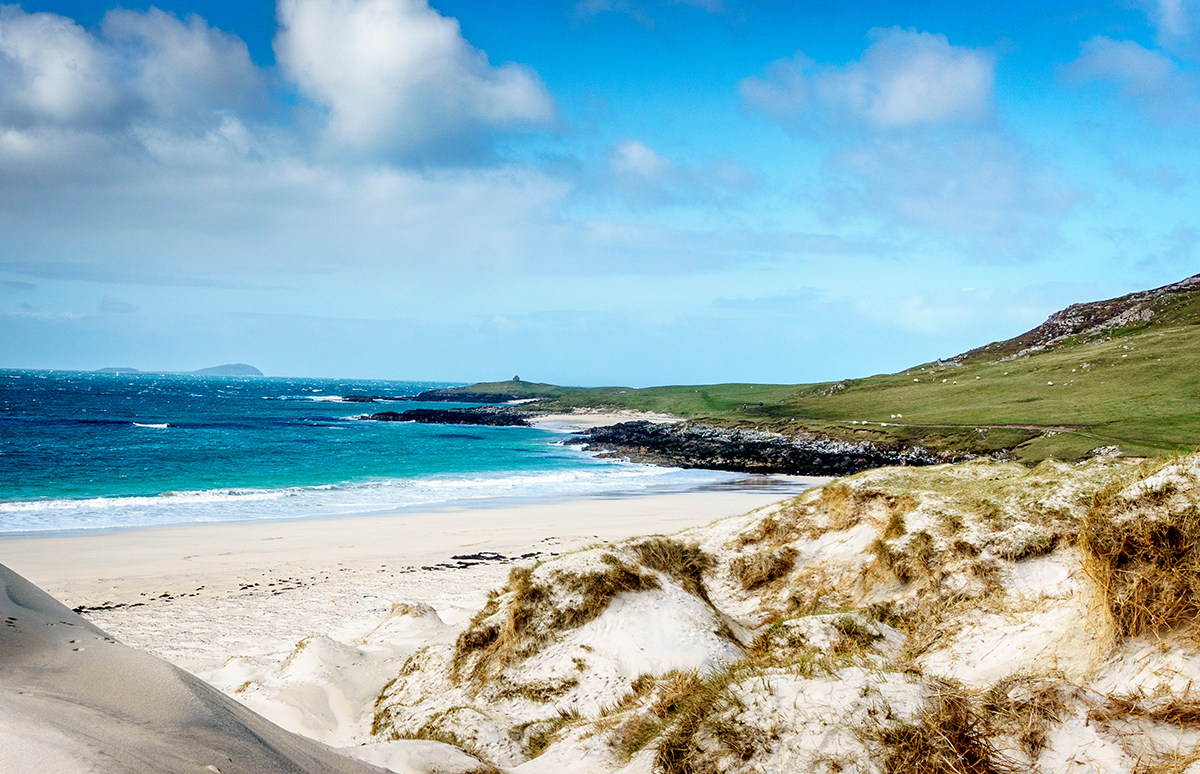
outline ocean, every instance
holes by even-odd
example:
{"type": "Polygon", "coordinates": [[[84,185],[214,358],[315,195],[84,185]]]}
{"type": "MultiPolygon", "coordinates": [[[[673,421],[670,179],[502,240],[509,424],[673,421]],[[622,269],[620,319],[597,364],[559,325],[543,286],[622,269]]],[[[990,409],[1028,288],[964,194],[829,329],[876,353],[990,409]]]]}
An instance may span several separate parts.
{"type": "Polygon", "coordinates": [[[376,411],[472,405],[410,402],[375,404],[342,402],[345,395],[411,396],[449,383],[355,380],[0,370],[0,534],[33,534],[191,523],[320,517],[413,510],[437,505],[486,505],[522,499],[613,496],[737,485],[747,477],[723,472],[672,469],[597,458],[563,442],[564,434],[533,428],[450,426],[362,421],[355,417],[376,411]]]}

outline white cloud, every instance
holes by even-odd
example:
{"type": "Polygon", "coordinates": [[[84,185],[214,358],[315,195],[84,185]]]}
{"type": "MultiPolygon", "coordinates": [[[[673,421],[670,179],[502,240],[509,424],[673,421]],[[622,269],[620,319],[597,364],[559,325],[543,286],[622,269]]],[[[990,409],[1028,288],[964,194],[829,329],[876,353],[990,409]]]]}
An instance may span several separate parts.
{"type": "Polygon", "coordinates": [[[130,72],[128,88],[140,101],[145,112],[143,120],[211,124],[218,112],[245,109],[266,98],[262,75],[251,61],[246,45],[240,39],[209,27],[202,18],[192,14],[184,21],[152,7],[145,13],[117,10],[106,13],[102,25],[102,33],[130,72]]]}
{"type": "Polygon", "coordinates": [[[1095,36],[1081,45],[1079,57],[1063,70],[1068,80],[1080,83],[1097,81],[1109,83],[1117,87],[1121,96],[1153,119],[1166,124],[1189,124],[1200,120],[1200,83],[1194,74],[1184,70],[1169,56],[1161,52],[1148,49],[1133,41],[1116,41],[1104,36],[1095,36]]]}
{"type": "Polygon", "coordinates": [[[64,17],[45,13],[26,14],[17,6],[0,6],[0,165],[55,167],[95,167],[116,155],[135,156],[151,149],[145,139],[213,131],[240,121],[236,114],[259,106],[267,99],[263,75],[251,62],[244,42],[212,28],[195,15],[184,22],[155,8],[143,13],[113,9],[105,15],[96,36],[64,17]]]}
{"type": "Polygon", "coordinates": [[[760,111],[793,133],[815,135],[832,142],[811,193],[821,202],[823,218],[839,226],[866,222],[887,230],[912,226],[951,249],[978,259],[1003,260],[1034,255],[1052,241],[1057,224],[1076,203],[1079,194],[1057,179],[1055,169],[996,123],[993,93],[995,58],[991,52],[952,45],[944,35],[892,28],[871,30],[871,42],[859,59],[841,66],[820,65],[801,53],[768,65],[761,76],[744,79],[740,85],[743,104],[760,111]]]}
{"type": "Polygon", "coordinates": [[[0,122],[6,127],[26,128],[39,125],[78,126],[92,125],[109,119],[120,102],[121,94],[115,79],[110,55],[100,43],[70,19],[47,13],[26,14],[17,6],[1,6],[0,11],[0,122]]]}
{"type": "Polygon", "coordinates": [[[418,156],[443,153],[447,145],[464,142],[489,129],[509,129],[549,123],[553,117],[555,105],[535,72],[519,64],[490,65],[486,55],[463,39],[458,21],[441,15],[422,0],[280,0],[278,7],[280,30],[275,41],[276,56],[285,73],[296,81],[306,95],[329,109],[329,131],[335,140],[359,151],[418,156]]]}
{"type": "Polygon", "coordinates": [[[639,140],[629,140],[619,144],[614,148],[610,163],[616,173],[630,175],[653,181],[659,181],[664,177],[674,173],[676,167],[670,160],[654,151],[639,140]]]}
{"type": "Polygon", "coordinates": [[[896,129],[987,121],[993,113],[994,56],[988,52],[951,45],[944,35],[892,28],[871,30],[872,42],[860,59],[843,66],[819,66],[802,53],[770,64],[761,77],[745,78],[740,85],[743,102],[793,131],[804,131],[823,124],[863,124],[875,128],[896,129]]]}

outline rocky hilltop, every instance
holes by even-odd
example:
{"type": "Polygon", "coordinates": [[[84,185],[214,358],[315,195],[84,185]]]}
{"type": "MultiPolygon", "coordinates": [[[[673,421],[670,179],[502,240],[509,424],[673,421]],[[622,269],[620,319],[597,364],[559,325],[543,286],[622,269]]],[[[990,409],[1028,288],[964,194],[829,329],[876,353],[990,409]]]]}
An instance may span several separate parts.
{"type": "Polygon", "coordinates": [[[1075,304],[1051,315],[1042,325],[1014,338],[976,348],[951,359],[956,362],[973,362],[1011,359],[1049,348],[1074,339],[1084,343],[1092,343],[1119,329],[1134,329],[1147,326],[1159,318],[1166,317],[1191,300],[1200,289],[1200,273],[1176,283],[1107,300],[1075,304]]]}

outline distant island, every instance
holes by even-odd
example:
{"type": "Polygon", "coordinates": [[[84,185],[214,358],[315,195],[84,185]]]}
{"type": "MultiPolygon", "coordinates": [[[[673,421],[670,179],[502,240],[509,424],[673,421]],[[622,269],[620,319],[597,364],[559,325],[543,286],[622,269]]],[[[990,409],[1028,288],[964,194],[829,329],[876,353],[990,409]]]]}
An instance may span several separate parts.
{"type": "Polygon", "coordinates": [[[138,369],[129,367],[109,367],[97,369],[92,373],[130,374],[137,373],[171,373],[210,376],[266,376],[258,368],[244,363],[235,363],[216,366],[190,372],[142,371],[138,369]]]}
{"type": "Polygon", "coordinates": [[[236,363],[210,367],[191,372],[195,375],[236,376],[265,376],[257,367],[242,363],[236,363]]]}

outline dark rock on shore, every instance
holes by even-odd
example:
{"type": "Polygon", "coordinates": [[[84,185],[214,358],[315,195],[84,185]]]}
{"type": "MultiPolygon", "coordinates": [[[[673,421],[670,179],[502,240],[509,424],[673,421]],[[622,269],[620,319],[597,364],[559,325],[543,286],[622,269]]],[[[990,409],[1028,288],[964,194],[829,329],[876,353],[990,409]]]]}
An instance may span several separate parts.
{"type": "Polygon", "coordinates": [[[369,420],[412,422],[428,424],[460,425],[509,426],[531,426],[524,414],[513,409],[494,406],[481,407],[457,409],[412,409],[402,412],[389,411],[372,414],[361,418],[369,420]]]}
{"type": "Polygon", "coordinates": [[[948,456],[935,454],[920,447],[890,449],[868,442],[850,442],[821,437],[793,437],[764,431],[722,428],[702,424],[666,425],[642,421],[633,421],[584,431],[568,442],[610,454],[626,456],[635,461],[684,468],[697,468],[758,473],[775,473],[822,476],[841,476],[872,468],[897,465],[928,465],[962,459],[963,455],[948,456]]]}

